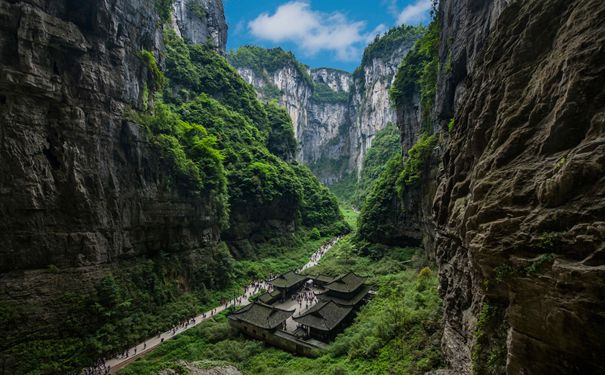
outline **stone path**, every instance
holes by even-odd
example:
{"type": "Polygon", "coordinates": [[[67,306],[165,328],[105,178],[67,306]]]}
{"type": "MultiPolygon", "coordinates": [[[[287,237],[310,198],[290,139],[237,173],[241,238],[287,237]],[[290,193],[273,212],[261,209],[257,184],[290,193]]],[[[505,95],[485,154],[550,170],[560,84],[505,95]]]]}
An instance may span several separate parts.
{"type": "MultiPolygon", "coordinates": [[[[80,375],[91,374],[105,374],[108,368],[110,373],[115,374],[120,369],[124,367],[138,358],[143,356],[157,347],[163,342],[176,336],[192,328],[222,312],[232,306],[244,306],[250,303],[249,298],[256,294],[262,290],[268,290],[271,286],[266,282],[261,282],[247,286],[243,294],[226,304],[217,307],[211,310],[197,316],[185,324],[164,332],[137,345],[127,350],[124,355],[117,356],[105,362],[105,366],[103,370],[99,368],[84,369],[80,375]]],[[[302,271],[317,265],[321,259],[338,241],[342,237],[338,237],[325,244],[311,256],[309,261],[297,271],[302,271]]]]}

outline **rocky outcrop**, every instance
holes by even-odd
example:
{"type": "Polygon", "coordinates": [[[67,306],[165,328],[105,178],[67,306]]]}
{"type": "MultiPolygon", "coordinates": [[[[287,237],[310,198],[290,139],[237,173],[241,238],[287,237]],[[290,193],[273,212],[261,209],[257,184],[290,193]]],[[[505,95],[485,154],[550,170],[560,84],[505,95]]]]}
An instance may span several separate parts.
{"type": "Polygon", "coordinates": [[[111,262],[123,256],[134,256],[165,247],[179,249],[199,246],[216,238],[217,233],[212,224],[212,209],[197,201],[192,191],[167,187],[168,175],[138,126],[124,119],[129,108],[143,109],[143,88],[147,80],[147,66],[136,56],[140,50],[157,50],[161,41],[155,14],[141,3],[123,2],[111,8],[101,5],[82,5],[77,10],[67,6],[48,7],[43,3],[33,5],[24,2],[10,3],[3,1],[0,5],[2,20],[2,74],[0,81],[2,140],[0,151],[2,171],[0,205],[2,212],[2,271],[44,267],[50,264],[75,267],[111,262]],[[191,228],[208,228],[199,232],[191,228]]]}
{"type": "Polygon", "coordinates": [[[173,4],[174,29],[181,36],[190,43],[197,44],[205,44],[210,41],[223,55],[226,51],[227,35],[228,28],[225,20],[224,9],[222,0],[175,0],[173,4]]]}
{"type": "Polygon", "coordinates": [[[604,254],[605,250],[605,92],[602,84],[605,80],[605,52],[605,3],[595,0],[568,1],[560,0],[500,1],[478,2],[470,1],[442,2],[440,11],[442,27],[440,59],[444,67],[439,80],[434,114],[443,129],[443,153],[439,187],[434,199],[435,254],[440,270],[445,322],[443,347],[450,366],[457,373],[560,374],[605,372],[603,312],[605,308],[601,291],[605,276],[604,254]],[[445,126],[451,117],[456,118],[450,133],[445,126]]]}
{"type": "Polygon", "coordinates": [[[398,66],[420,35],[420,32],[411,32],[404,41],[384,42],[394,44],[384,49],[388,52],[369,54],[354,74],[329,68],[309,69],[302,69],[299,63],[289,60],[284,60],[279,68],[272,67],[270,72],[267,66],[254,67],[231,60],[247,82],[255,86],[261,98],[266,100],[276,98],[286,107],[296,127],[296,137],[300,144],[298,159],[309,165],[313,171],[324,183],[333,184],[352,172],[359,175],[366,151],[370,147],[375,134],[389,123],[395,121],[395,112],[388,100],[388,91],[393,81],[398,66]]]}

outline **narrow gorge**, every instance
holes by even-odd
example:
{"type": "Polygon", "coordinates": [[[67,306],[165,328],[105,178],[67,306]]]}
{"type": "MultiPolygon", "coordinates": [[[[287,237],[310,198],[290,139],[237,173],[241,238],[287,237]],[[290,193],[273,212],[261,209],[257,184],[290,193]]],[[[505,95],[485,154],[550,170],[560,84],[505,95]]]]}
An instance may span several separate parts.
{"type": "Polygon", "coordinates": [[[252,31],[253,21],[226,24],[231,12],[251,6],[258,20],[275,20],[288,9],[301,9],[305,17],[323,15],[326,21],[295,17],[287,32],[311,25],[310,37],[357,15],[359,5],[293,1],[238,5],[220,0],[118,0],[96,1],[50,0],[0,0],[0,333],[0,375],[41,374],[431,374],[605,374],[605,128],[605,4],[600,0],[513,0],[405,1],[376,5],[387,19],[399,3],[406,7],[390,30],[355,36],[364,48],[353,71],[304,64],[311,57],[272,43],[227,43],[252,31]],[[407,10],[423,8],[427,18],[411,26],[401,22],[407,10]],[[254,310],[249,331],[233,322],[254,310]]]}

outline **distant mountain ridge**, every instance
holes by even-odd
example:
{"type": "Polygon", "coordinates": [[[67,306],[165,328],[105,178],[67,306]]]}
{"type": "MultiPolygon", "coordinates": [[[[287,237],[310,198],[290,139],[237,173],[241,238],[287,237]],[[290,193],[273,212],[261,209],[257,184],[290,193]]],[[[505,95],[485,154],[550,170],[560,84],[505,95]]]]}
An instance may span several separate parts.
{"type": "Polygon", "coordinates": [[[252,46],[245,46],[228,54],[228,60],[240,73],[245,80],[256,88],[260,98],[264,100],[276,100],[287,109],[295,126],[295,136],[301,145],[297,158],[308,165],[323,183],[331,185],[351,175],[357,178],[360,174],[365,156],[377,132],[385,128],[389,122],[395,122],[395,111],[389,103],[388,93],[399,65],[425,30],[420,27],[400,26],[375,39],[365,50],[361,65],[352,73],[330,68],[320,68],[312,69],[300,63],[291,52],[287,52],[280,48],[268,49],[252,46]]]}

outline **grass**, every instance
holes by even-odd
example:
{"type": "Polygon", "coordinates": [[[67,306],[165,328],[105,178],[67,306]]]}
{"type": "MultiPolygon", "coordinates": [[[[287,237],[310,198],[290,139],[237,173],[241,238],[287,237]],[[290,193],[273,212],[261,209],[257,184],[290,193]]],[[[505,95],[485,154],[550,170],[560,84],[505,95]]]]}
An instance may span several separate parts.
{"type": "Polygon", "coordinates": [[[341,205],[341,212],[344,217],[345,222],[352,228],[356,228],[357,226],[357,219],[359,215],[359,211],[355,210],[353,207],[341,205]]]}
{"type": "MultiPolygon", "coordinates": [[[[393,248],[378,261],[358,255],[349,235],[337,243],[320,264],[307,272],[335,275],[351,270],[367,277],[377,291],[376,297],[360,310],[354,323],[335,339],[318,358],[298,357],[277,349],[265,346],[262,342],[248,339],[231,330],[224,315],[204,323],[177,337],[162,344],[159,348],[120,371],[120,374],[136,375],[154,374],[166,368],[178,369],[184,361],[201,368],[233,365],[247,374],[399,374],[419,374],[443,365],[439,348],[440,338],[439,320],[440,314],[440,302],[437,292],[438,284],[436,274],[424,266],[423,258],[416,249],[393,248]]],[[[351,218],[355,215],[344,215],[351,218]]]]}

